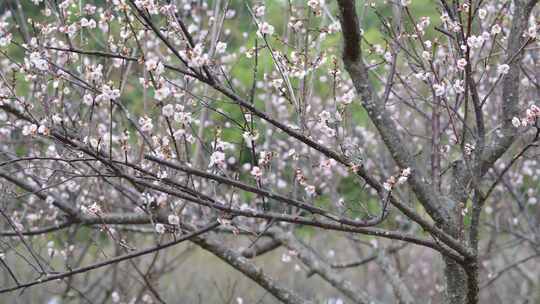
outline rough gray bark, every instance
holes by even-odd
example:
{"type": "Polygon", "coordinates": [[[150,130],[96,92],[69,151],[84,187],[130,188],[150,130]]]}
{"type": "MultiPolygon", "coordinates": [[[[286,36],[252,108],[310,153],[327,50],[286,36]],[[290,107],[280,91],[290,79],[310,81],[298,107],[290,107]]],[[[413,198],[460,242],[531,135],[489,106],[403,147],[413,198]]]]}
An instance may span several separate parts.
{"type": "Polygon", "coordinates": [[[200,237],[193,239],[193,242],[216,256],[248,277],[265,289],[271,294],[284,303],[293,304],[300,304],[313,303],[302,298],[292,291],[286,288],[271,278],[260,268],[241,254],[226,247],[211,239],[200,237]]]}

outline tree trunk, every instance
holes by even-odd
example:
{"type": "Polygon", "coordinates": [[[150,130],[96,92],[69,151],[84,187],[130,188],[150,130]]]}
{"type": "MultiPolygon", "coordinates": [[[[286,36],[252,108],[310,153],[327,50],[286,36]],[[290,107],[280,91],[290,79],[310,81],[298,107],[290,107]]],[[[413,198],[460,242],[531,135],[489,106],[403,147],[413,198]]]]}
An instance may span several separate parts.
{"type": "Polygon", "coordinates": [[[444,273],[446,282],[444,297],[444,304],[461,304],[467,303],[467,294],[468,288],[467,279],[467,275],[462,266],[447,257],[443,257],[445,265],[444,273]]]}

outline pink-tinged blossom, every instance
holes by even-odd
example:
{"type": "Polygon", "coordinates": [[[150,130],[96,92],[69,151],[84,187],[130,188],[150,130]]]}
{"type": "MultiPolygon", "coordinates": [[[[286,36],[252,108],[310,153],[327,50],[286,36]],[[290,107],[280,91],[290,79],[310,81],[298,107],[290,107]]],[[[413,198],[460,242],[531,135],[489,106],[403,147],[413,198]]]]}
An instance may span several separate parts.
{"type": "Polygon", "coordinates": [[[262,171],[259,166],[255,166],[251,169],[250,173],[254,178],[259,179],[262,177],[262,171]]]}
{"type": "Polygon", "coordinates": [[[263,22],[260,26],[260,33],[264,35],[272,35],[274,32],[274,27],[268,23],[267,22],[263,22]]]}
{"type": "Polygon", "coordinates": [[[264,17],[266,11],[266,7],[263,5],[256,7],[255,10],[255,16],[258,18],[264,17]]]}
{"type": "Polygon", "coordinates": [[[538,118],[540,118],[540,107],[539,107],[535,105],[531,105],[529,109],[530,109],[533,114],[538,118]]]}
{"type": "Polygon", "coordinates": [[[467,65],[467,60],[464,58],[462,58],[457,61],[457,65],[458,69],[463,70],[464,70],[467,65]]]}
{"type": "Polygon", "coordinates": [[[525,112],[525,117],[520,118],[516,117],[515,116],[512,120],[512,124],[517,128],[521,127],[525,127],[529,125],[534,125],[539,118],[540,120],[540,109],[539,107],[535,105],[531,105],[525,112]]]}
{"type": "Polygon", "coordinates": [[[536,112],[535,114],[530,108],[526,110],[526,119],[528,124],[533,125],[535,122],[537,118],[536,112]]]}
{"type": "Polygon", "coordinates": [[[397,181],[395,176],[390,176],[383,184],[384,189],[388,191],[391,191],[394,186],[395,185],[397,181]]]}

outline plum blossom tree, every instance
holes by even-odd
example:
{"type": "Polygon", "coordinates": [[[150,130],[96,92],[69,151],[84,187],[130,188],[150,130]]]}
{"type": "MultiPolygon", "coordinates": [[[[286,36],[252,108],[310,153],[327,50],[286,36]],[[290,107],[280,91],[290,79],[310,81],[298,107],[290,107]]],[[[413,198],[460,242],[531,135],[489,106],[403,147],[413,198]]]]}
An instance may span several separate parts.
{"type": "Polygon", "coordinates": [[[509,291],[513,300],[538,301],[539,279],[535,259],[540,257],[539,208],[540,69],[538,0],[425,1],[432,14],[428,16],[412,1],[258,1],[122,0],[88,1],[7,1],[0,22],[0,140],[1,218],[0,267],[5,270],[0,293],[8,293],[51,282],[60,282],[64,301],[74,292],[78,299],[132,303],[169,302],[158,283],[161,274],[175,270],[174,261],[188,257],[167,255],[180,242],[190,242],[219,258],[283,303],[316,303],[325,295],[293,289],[254,259],[284,247],[281,263],[298,263],[289,270],[319,277],[336,291],[346,303],[470,303],[511,301],[496,290],[509,291]],[[362,284],[350,276],[362,267],[379,274],[374,285],[362,284]],[[104,268],[112,270],[86,288],[78,278],[104,268]],[[319,236],[340,240],[340,250],[309,243],[319,236]],[[419,255],[434,257],[420,277],[415,275],[419,255]],[[119,279],[118,263],[129,262],[126,279],[119,279]],[[519,286],[510,290],[511,280],[504,279],[511,274],[519,278],[519,286]],[[139,261],[141,256],[152,256],[149,266],[139,261]],[[134,280],[142,284],[139,290],[129,290],[134,280]]]}

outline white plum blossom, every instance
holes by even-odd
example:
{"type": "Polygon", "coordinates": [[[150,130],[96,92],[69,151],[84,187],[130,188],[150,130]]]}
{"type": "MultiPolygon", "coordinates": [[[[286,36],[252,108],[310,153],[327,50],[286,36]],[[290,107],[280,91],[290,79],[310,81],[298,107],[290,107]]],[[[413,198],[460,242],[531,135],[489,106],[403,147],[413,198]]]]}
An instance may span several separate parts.
{"type": "Polygon", "coordinates": [[[412,2],[412,0],[401,0],[400,2],[402,6],[409,6],[412,2]]]}
{"type": "Polygon", "coordinates": [[[484,41],[484,37],[482,36],[478,36],[472,35],[467,38],[467,45],[472,48],[479,48],[483,45],[484,41]]]}
{"type": "Polygon", "coordinates": [[[411,168],[407,167],[408,168],[403,169],[401,173],[402,176],[408,177],[410,176],[412,172],[411,168]]]}
{"type": "Polygon", "coordinates": [[[159,101],[163,100],[169,96],[171,92],[169,87],[167,85],[163,85],[161,88],[155,91],[154,98],[159,101]]]}
{"type": "Polygon", "coordinates": [[[98,103],[103,101],[106,102],[112,101],[120,97],[120,91],[117,89],[113,89],[108,85],[103,84],[101,88],[102,93],[98,95],[97,95],[95,99],[98,103]]]}
{"type": "Polygon", "coordinates": [[[90,66],[87,71],[87,75],[86,76],[89,81],[100,82],[102,81],[103,75],[102,70],[103,72],[103,65],[99,64],[95,66],[94,65],[90,66]]]}
{"type": "Polygon", "coordinates": [[[145,67],[147,71],[153,71],[157,68],[159,61],[157,57],[155,57],[147,60],[145,64],[145,67]]]}
{"type": "Polygon", "coordinates": [[[53,123],[58,124],[60,124],[63,120],[63,118],[58,114],[54,114],[52,117],[53,123]]]}
{"type": "Polygon", "coordinates": [[[292,259],[290,255],[286,253],[283,253],[281,259],[281,260],[283,263],[287,263],[291,262],[292,259]]]}
{"type": "Polygon", "coordinates": [[[316,192],[316,187],[313,185],[307,185],[305,188],[306,193],[310,196],[313,196],[316,192]]]}
{"type": "Polygon", "coordinates": [[[216,46],[216,53],[219,54],[225,53],[227,47],[227,43],[223,42],[218,42],[216,46]]]}
{"type": "Polygon", "coordinates": [[[444,95],[446,93],[446,89],[444,84],[440,83],[441,84],[434,84],[433,87],[435,94],[435,95],[439,97],[444,95]]]}
{"type": "Polygon", "coordinates": [[[165,233],[166,230],[164,225],[160,223],[158,223],[155,225],[155,229],[158,234],[162,234],[165,233]]]}
{"type": "Polygon", "coordinates": [[[334,137],[336,135],[336,131],[332,128],[325,124],[321,124],[321,131],[328,137],[334,137]]]}
{"type": "Polygon", "coordinates": [[[179,225],[180,221],[179,217],[177,215],[171,214],[169,215],[168,216],[168,223],[172,225],[179,225]]]}
{"type": "Polygon", "coordinates": [[[163,105],[162,112],[163,116],[168,117],[170,117],[174,115],[174,106],[172,104],[168,104],[164,106],[163,105]]]}
{"type": "Polygon", "coordinates": [[[46,126],[42,124],[42,125],[39,126],[37,132],[42,135],[46,135],[45,136],[49,135],[50,131],[50,129],[46,127],[46,126]]]}
{"type": "Polygon", "coordinates": [[[497,67],[497,73],[500,75],[504,75],[508,73],[510,68],[508,64],[502,64],[497,67]]]}
{"type": "Polygon", "coordinates": [[[481,19],[485,19],[485,18],[487,15],[487,11],[484,9],[479,9],[478,12],[478,17],[481,19]]]}
{"type": "Polygon", "coordinates": [[[336,33],[340,31],[341,31],[341,24],[337,21],[335,21],[328,26],[328,30],[329,34],[336,33]]]}
{"type": "Polygon", "coordinates": [[[113,303],[118,303],[120,300],[120,296],[118,292],[117,291],[113,291],[111,295],[111,299],[113,303]]]}
{"type": "Polygon", "coordinates": [[[344,94],[341,98],[341,101],[345,104],[350,104],[353,100],[355,96],[355,94],[354,90],[349,90],[348,92],[344,94]]]}
{"type": "Polygon", "coordinates": [[[210,162],[209,163],[208,168],[211,168],[215,166],[221,169],[225,169],[226,165],[225,157],[225,153],[221,151],[214,151],[211,156],[210,158],[210,162]]]}
{"type": "Polygon", "coordinates": [[[97,28],[96,27],[96,21],[93,19],[87,19],[83,17],[80,21],[80,26],[83,28],[87,27],[91,29],[97,28]]]}
{"type": "Polygon", "coordinates": [[[30,63],[34,65],[36,68],[43,71],[48,69],[48,64],[47,62],[42,56],[39,52],[32,52],[29,57],[30,63]]]}
{"type": "Polygon", "coordinates": [[[322,4],[324,4],[324,0],[308,0],[307,5],[312,9],[316,11],[320,10],[322,4]]]}
{"type": "Polygon", "coordinates": [[[271,82],[271,85],[276,89],[280,89],[283,84],[283,79],[279,78],[275,79],[274,78],[271,82]]]}
{"type": "Polygon", "coordinates": [[[399,175],[397,177],[395,176],[391,176],[383,183],[383,187],[386,191],[390,191],[397,185],[403,184],[407,181],[410,176],[412,172],[412,170],[411,169],[407,167],[407,168],[401,170],[399,175]]]}
{"type": "Polygon", "coordinates": [[[149,116],[145,115],[145,116],[139,118],[139,123],[142,131],[144,132],[148,132],[152,130],[153,129],[153,125],[152,120],[149,116]]]}
{"type": "Polygon", "coordinates": [[[521,127],[521,120],[517,117],[513,117],[512,120],[512,125],[516,128],[517,128],[521,127]]]}
{"type": "Polygon", "coordinates": [[[198,43],[193,49],[189,50],[182,50],[179,52],[182,58],[187,61],[189,66],[195,68],[201,67],[209,63],[209,55],[206,53],[204,53],[204,45],[200,43],[198,43]]]}
{"type": "Polygon", "coordinates": [[[93,104],[94,100],[91,94],[85,94],[83,97],[83,103],[87,105],[87,106],[91,106],[93,104]]]}
{"type": "Polygon", "coordinates": [[[528,29],[527,32],[527,36],[528,34],[529,38],[533,39],[537,38],[537,28],[536,24],[533,23],[528,29]]]}
{"type": "Polygon", "coordinates": [[[247,131],[243,133],[243,137],[246,145],[248,148],[252,148],[253,142],[257,141],[257,140],[259,137],[259,133],[255,131],[251,132],[252,131],[247,131]]]}
{"type": "Polygon", "coordinates": [[[464,151],[465,155],[469,156],[469,154],[470,156],[475,149],[475,146],[474,145],[470,143],[466,143],[464,146],[464,151]]]}
{"type": "Polygon", "coordinates": [[[456,79],[454,82],[453,87],[455,91],[457,94],[461,94],[465,92],[464,81],[459,79],[456,79]]]}
{"type": "Polygon", "coordinates": [[[22,130],[22,135],[27,136],[31,135],[35,135],[36,134],[38,129],[38,125],[34,124],[29,124],[31,125],[25,125],[22,130]]]}
{"type": "Polygon", "coordinates": [[[501,33],[502,29],[500,25],[496,24],[492,26],[491,30],[491,34],[495,35],[501,33]]]}
{"type": "Polygon", "coordinates": [[[0,37],[0,47],[4,47],[10,44],[12,39],[12,34],[10,33],[8,33],[0,37]]]}

